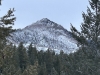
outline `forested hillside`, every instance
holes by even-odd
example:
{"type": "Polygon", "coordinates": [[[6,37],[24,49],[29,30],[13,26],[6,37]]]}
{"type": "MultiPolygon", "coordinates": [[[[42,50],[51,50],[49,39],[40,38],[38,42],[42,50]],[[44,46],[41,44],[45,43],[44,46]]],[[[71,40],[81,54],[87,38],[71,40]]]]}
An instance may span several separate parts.
{"type": "Polygon", "coordinates": [[[90,50],[84,49],[86,48],[80,49],[76,52],[68,55],[66,54],[62,51],[61,50],[60,54],[55,54],[55,52],[51,50],[48,49],[48,50],[44,52],[43,50],[39,51],[34,47],[33,48],[31,43],[29,47],[27,51],[26,49],[22,44],[21,42],[17,49],[15,46],[4,46],[9,48],[7,48],[1,52],[4,53],[0,55],[1,59],[0,57],[0,73],[3,75],[96,75],[94,74],[99,75],[100,73],[100,65],[99,67],[100,63],[100,57],[96,57],[96,55],[90,50]]]}

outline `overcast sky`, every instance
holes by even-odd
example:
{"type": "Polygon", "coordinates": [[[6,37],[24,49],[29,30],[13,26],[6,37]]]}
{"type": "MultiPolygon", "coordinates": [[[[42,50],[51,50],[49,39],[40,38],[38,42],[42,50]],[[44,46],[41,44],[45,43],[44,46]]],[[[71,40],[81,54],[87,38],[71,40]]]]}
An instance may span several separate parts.
{"type": "Polygon", "coordinates": [[[43,18],[47,18],[61,25],[68,30],[70,30],[70,23],[72,23],[74,27],[75,26],[78,30],[80,27],[80,25],[83,19],[82,18],[82,11],[86,12],[87,6],[89,5],[88,0],[3,0],[2,2],[2,6],[0,6],[0,17],[5,14],[6,14],[6,13],[9,8],[13,8],[14,7],[16,11],[15,10],[15,15],[17,19],[16,20],[14,27],[15,28],[24,28],[24,27],[33,23],[43,18]]]}

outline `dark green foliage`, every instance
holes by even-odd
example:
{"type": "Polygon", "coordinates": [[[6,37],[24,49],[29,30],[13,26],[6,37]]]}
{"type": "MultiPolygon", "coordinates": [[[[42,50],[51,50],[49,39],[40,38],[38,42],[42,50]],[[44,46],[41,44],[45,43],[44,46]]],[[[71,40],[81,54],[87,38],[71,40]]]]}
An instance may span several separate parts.
{"type": "MultiPolygon", "coordinates": [[[[13,31],[12,29],[12,25],[13,25],[16,18],[15,18],[13,13],[14,11],[14,9],[10,9],[9,11],[8,9],[8,13],[2,17],[0,17],[0,75],[14,75],[12,74],[18,75],[14,73],[17,72],[17,71],[14,65],[13,64],[12,57],[13,59],[13,55],[14,51],[13,53],[13,48],[11,44],[6,44],[6,37],[11,34],[9,33],[13,31]]],[[[1,4],[1,0],[0,1],[0,6],[1,4]]]]}
{"type": "Polygon", "coordinates": [[[83,45],[93,46],[97,48],[98,48],[98,45],[100,45],[99,43],[100,29],[100,1],[98,0],[89,0],[90,6],[92,8],[87,7],[87,13],[86,15],[83,11],[82,15],[83,17],[83,22],[80,27],[81,27],[81,32],[79,32],[76,28],[71,25],[71,29],[73,34],[79,42],[83,45]]]}
{"type": "Polygon", "coordinates": [[[19,68],[19,58],[18,54],[19,56],[18,51],[16,47],[16,46],[13,47],[14,51],[13,49],[14,52],[12,60],[13,60],[14,65],[18,68],[19,68]]]}
{"type": "Polygon", "coordinates": [[[93,52],[89,52],[92,50],[84,50],[88,48],[80,48],[77,52],[69,54],[70,55],[65,54],[62,50],[60,53],[61,54],[55,54],[52,50],[48,50],[44,52],[45,51],[37,51],[38,50],[34,51],[33,49],[33,55],[36,51],[37,53],[36,55],[39,57],[35,58],[37,59],[33,58],[34,60],[34,64],[31,64],[30,58],[28,56],[28,52],[24,47],[22,43],[20,43],[20,44],[17,48],[14,46],[8,46],[3,52],[5,56],[3,57],[2,58],[0,54],[0,60],[4,60],[2,61],[0,61],[0,71],[2,75],[7,75],[5,74],[10,75],[10,74],[13,75],[34,75],[32,74],[37,75],[49,75],[47,74],[54,75],[99,75],[100,71],[100,65],[99,67],[100,63],[100,57],[95,58],[95,54],[94,56],[93,52]]]}
{"type": "Polygon", "coordinates": [[[51,69],[51,75],[58,75],[58,74],[54,67],[51,69]]]}
{"type": "Polygon", "coordinates": [[[90,9],[88,6],[87,9],[87,13],[86,15],[83,11],[82,17],[83,15],[83,23],[81,25],[81,32],[79,32],[76,28],[71,25],[71,30],[73,35],[78,41],[81,46],[79,49],[79,51],[73,54],[75,58],[72,59],[76,59],[77,57],[77,60],[72,61],[76,63],[74,66],[76,67],[73,70],[77,69],[78,70],[74,73],[77,73],[79,75],[95,75],[93,74],[98,75],[100,73],[99,68],[98,69],[97,65],[99,66],[98,62],[99,63],[100,62],[99,58],[100,60],[100,0],[89,0],[90,5],[90,9]],[[79,66],[79,70],[78,68],[79,66]]]}
{"type": "Polygon", "coordinates": [[[57,74],[60,74],[60,60],[58,55],[55,55],[54,57],[54,61],[53,62],[55,70],[59,73],[57,74]]]}
{"type": "Polygon", "coordinates": [[[41,63],[40,67],[39,68],[39,75],[47,75],[47,72],[46,63],[41,63]]]}
{"type": "Polygon", "coordinates": [[[36,60],[34,64],[35,65],[30,65],[26,68],[22,74],[23,75],[38,75],[38,61],[36,60]]]}
{"type": "Polygon", "coordinates": [[[44,57],[44,51],[42,50],[38,52],[38,60],[39,64],[45,63],[44,62],[45,58],[44,57]]]}
{"type": "MultiPolygon", "coordinates": [[[[13,31],[12,26],[13,24],[14,26],[14,21],[16,20],[16,16],[15,18],[13,12],[15,11],[14,8],[13,9],[9,9],[7,13],[7,14],[2,17],[0,17],[0,40],[5,40],[5,38],[11,34],[8,33],[11,33],[13,31]]],[[[1,4],[1,0],[0,1],[0,6],[1,4]]]]}
{"type": "MultiPolygon", "coordinates": [[[[8,10],[7,14],[1,17],[0,18],[0,49],[3,49],[6,44],[6,37],[9,36],[12,31],[15,31],[12,29],[12,25],[14,25],[14,21],[16,20],[16,16],[15,18],[13,12],[15,11],[14,8],[9,10],[8,10]]],[[[1,0],[0,1],[0,6],[1,4],[1,0]]]]}
{"type": "Polygon", "coordinates": [[[49,49],[46,51],[45,58],[44,57],[45,60],[48,73],[50,73],[52,68],[53,68],[53,61],[52,57],[53,59],[52,53],[49,49]]]}
{"type": "Polygon", "coordinates": [[[23,45],[24,44],[20,43],[17,50],[18,50],[18,53],[19,65],[23,72],[24,68],[25,70],[28,64],[29,64],[28,60],[28,56],[26,52],[26,50],[23,45]]]}
{"type": "Polygon", "coordinates": [[[32,47],[32,43],[31,43],[28,49],[28,54],[29,60],[31,65],[33,65],[35,60],[37,59],[37,52],[36,47],[32,47]]]}

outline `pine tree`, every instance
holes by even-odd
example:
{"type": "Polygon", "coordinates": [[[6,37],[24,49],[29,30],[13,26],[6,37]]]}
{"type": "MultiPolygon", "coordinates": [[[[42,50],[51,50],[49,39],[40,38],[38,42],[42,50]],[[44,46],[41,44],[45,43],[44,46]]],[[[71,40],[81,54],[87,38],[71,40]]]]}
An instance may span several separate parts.
{"type": "Polygon", "coordinates": [[[7,65],[7,66],[3,68],[2,75],[20,75],[21,73],[21,71],[16,69],[16,68],[13,64],[11,65],[7,65]]]}
{"type": "MultiPolygon", "coordinates": [[[[3,70],[6,68],[9,68],[7,65],[11,66],[12,62],[11,60],[13,55],[13,52],[11,47],[13,46],[11,46],[6,44],[6,37],[11,34],[9,33],[13,31],[12,29],[12,25],[13,25],[16,18],[15,19],[13,12],[16,10],[12,9],[9,9],[11,10],[8,10],[7,14],[1,17],[0,18],[0,75],[4,72],[7,72],[3,70]]],[[[1,5],[1,0],[0,1],[0,7],[1,5]]]]}
{"type": "Polygon", "coordinates": [[[54,61],[54,66],[55,70],[59,73],[57,74],[60,74],[60,62],[59,55],[56,55],[54,61]]]}
{"type": "Polygon", "coordinates": [[[35,61],[34,65],[30,65],[26,68],[22,74],[23,75],[38,75],[38,70],[39,64],[38,66],[38,61],[35,61]]]}
{"type": "Polygon", "coordinates": [[[44,51],[42,50],[38,52],[38,62],[39,64],[44,63],[44,51]]]}
{"type": "Polygon", "coordinates": [[[48,49],[46,52],[45,58],[44,58],[46,62],[46,65],[48,73],[50,73],[53,66],[53,59],[51,50],[48,49]]]}
{"type": "Polygon", "coordinates": [[[13,59],[12,57],[13,64],[15,65],[15,67],[19,68],[19,60],[18,51],[15,45],[13,48],[13,53],[14,51],[13,55],[13,59]]]}
{"type": "Polygon", "coordinates": [[[73,34],[74,35],[75,35],[77,39],[81,44],[85,44],[85,46],[88,42],[89,46],[91,44],[96,46],[94,47],[97,47],[99,43],[100,29],[100,0],[89,0],[89,3],[91,8],[87,7],[87,13],[86,15],[83,11],[82,17],[83,15],[83,23],[81,25],[81,32],[79,32],[76,28],[71,25],[71,30],[73,34]]]}
{"type": "Polygon", "coordinates": [[[4,49],[0,51],[0,74],[2,74],[6,75],[6,73],[10,73],[8,74],[13,73],[14,73],[15,70],[16,72],[16,69],[13,63],[13,60],[12,59],[14,54],[13,47],[10,45],[6,45],[4,49]],[[13,68],[13,70],[10,69],[13,68]]]}
{"type": "Polygon", "coordinates": [[[46,63],[41,63],[41,65],[39,67],[39,74],[37,75],[47,75],[47,72],[46,63]]]}
{"type": "Polygon", "coordinates": [[[32,66],[37,58],[37,51],[35,47],[32,47],[32,43],[31,43],[28,49],[28,54],[29,60],[31,64],[32,66]]]}
{"type": "Polygon", "coordinates": [[[58,74],[54,67],[51,69],[51,75],[58,75],[58,74]]]}
{"type": "Polygon", "coordinates": [[[23,45],[23,43],[20,43],[17,50],[18,50],[18,54],[19,58],[18,56],[19,60],[19,65],[22,70],[23,72],[25,68],[26,70],[26,68],[29,63],[28,58],[28,54],[27,56],[26,50],[23,45]]]}
{"type": "MultiPolygon", "coordinates": [[[[8,10],[7,14],[2,17],[0,17],[0,40],[2,40],[6,39],[6,37],[10,35],[9,32],[10,34],[13,30],[12,29],[12,25],[14,25],[14,21],[16,20],[16,16],[15,18],[13,12],[15,11],[14,8],[9,10],[8,10]]],[[[1,4],[1,0],[0,1],[0,6],[1,4]]]]}

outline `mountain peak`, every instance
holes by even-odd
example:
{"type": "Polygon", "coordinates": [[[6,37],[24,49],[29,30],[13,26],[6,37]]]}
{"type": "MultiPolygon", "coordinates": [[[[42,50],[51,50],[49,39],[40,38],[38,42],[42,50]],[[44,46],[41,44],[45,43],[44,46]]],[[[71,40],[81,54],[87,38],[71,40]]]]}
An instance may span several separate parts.
{"type": "Polygon", "coordinates": [[[39,21],[44,22],[50,21],[48,18],[44,18],[39,21]]]}
{"type": "Polygon", "coordinates": [[[14,44],[17,45],[21,42],[23,42],[23,44],[30,45],[28,44],[33,43],[34,46],[44,48],[49,48],[57,52],[61,52],[59,51],[62,50],[66,53],[69,53],[75,51],[74,49],[77,49],[77,44],[76,44],[77,42],[71,35],[67,30],[60,25],[54,22],[49,20],[50,19],[44,18],[40,20],[39,20],[35,23],[32,24],[28,26],[23,29],[15,31],[16,32],[11,33],[11,37],[8,37],[8,40],[14,44]]]}
{"type": "Polygon", "coordinates": [[[58,24],[53,21],[52,21],[47,18],[41,18],[43,19],[39,20],[34,23],[30,25],[25,27],[24,29],[31,29],[40,27],[44,28],[42,27],[46,28],[50,28],[54,29],[63,30],[66,32],[67,30],[63,28],[64,27],[58,24]]]}
{"type": "Polygon", "coordinates": [[[53,22],[51,21],[47,18],[42,18],[42,19],[37,21],[36,23],[40,23],[44,24],[45,22],[45,24],[53,22]]]}

